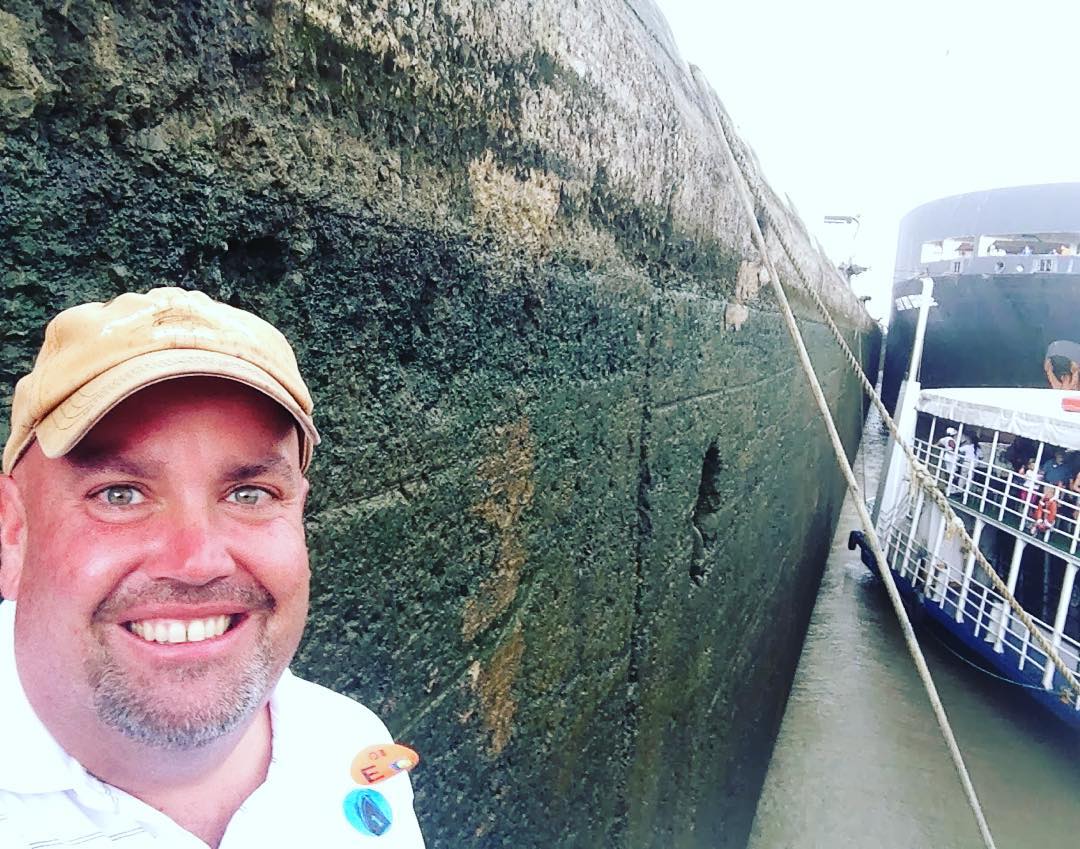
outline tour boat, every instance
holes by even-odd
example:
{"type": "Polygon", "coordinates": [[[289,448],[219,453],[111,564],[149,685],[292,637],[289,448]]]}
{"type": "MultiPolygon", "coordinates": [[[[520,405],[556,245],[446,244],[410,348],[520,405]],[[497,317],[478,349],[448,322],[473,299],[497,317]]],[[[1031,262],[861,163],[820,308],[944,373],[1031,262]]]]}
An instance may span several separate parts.
{"type": "MultiPolygon", "coordinates": [[[[1080,594],[1075,581],[1080,558],[1080,452],[1080,398],[1080,392],[1036,388],[982,387],[921,389],[917,377],[927,312],[934,303],[932,279],[926,279],[919,304],[922,313],[908,379],[900,386],[896,425],[991,565],[1071,672],[1080,666],[1080,594]]],[[[974,552],[963,550],[958,533],[949,534],[942,508],[919,487],[913,487],[906,455],[890,440],[884,471],[872,511],[876,533],[902,598],[915,616],[945,631],[978,666],[1025,689],[1027,694],[1076,729],[1080,729],[1080,694],[1073,692],[977,562],[974,552]]],[[[863,562],[876,571],[876,562],[861,531],[852,531],[848,548],[861,547],[863,562]]]]}

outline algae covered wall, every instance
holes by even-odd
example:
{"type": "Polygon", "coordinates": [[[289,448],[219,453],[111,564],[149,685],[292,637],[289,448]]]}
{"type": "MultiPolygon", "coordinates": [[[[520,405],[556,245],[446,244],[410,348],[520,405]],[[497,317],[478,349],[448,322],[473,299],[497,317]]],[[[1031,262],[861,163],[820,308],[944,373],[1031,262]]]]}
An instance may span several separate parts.
{"type": "MultiPolygon", "coordinates": [[[[292,339],[316,400],[316,419],[324,438],[313,465],[308,529],[314,572],[312,615],[295,669],[364,701],[424,757],[413,781],[429,847],[716,847],[744,845],[844,488],[761,267],[718,137],[719,104],[679,57],[652,3],[615,0],[338,0],[152,3],[3,0],[0,13],[0,257],[3,393],[28,369],[46,317],[67,305],[166,283],[192,286],[267,317],[292,339]]],[[[826,299],[851,343],[875,363],[878,333],[795,218],[758,178],[749,149],[735,143],[754,187],[770,251],[791,291],[799,284],[793,261],[826,299]]],[[[801,326],[846,441],[853,450],[861,424],[861,395],[834,342],[805,298],[795,298],[801,326]]]]}

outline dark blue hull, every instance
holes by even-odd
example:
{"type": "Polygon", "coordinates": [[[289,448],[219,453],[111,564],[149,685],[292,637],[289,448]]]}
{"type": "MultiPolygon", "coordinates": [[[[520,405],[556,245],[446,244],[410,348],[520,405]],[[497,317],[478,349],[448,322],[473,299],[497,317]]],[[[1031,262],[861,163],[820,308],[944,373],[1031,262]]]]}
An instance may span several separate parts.
{"type": "MultiPolygon", "coordinates": [[[[1065,682],[1059,671],[1055,670],[1051,690],[1043,689],[1041,668],[1046,656],[1033,644],[1025,648],[1026,661],[1021,669],[1021,650],[1007,641],[1003,642],[1001,652],[995,651],[994,643],[984,640],[987,611],[981,585],[973,583],[965,603],[963,622],[956,622],[957,602],[948,592],[943,602],[931,599],[907,577],[902,576],[895,570],[891,570],[899,592],[906,605],[934,627],[942,631],[978,665],[1007,680],[1024,686],[1024,693],[1073,729],[1080,731],[1080,711],[1076,707],[1076,697],[1064,702],[1060,696],[1065,682]]],[[[849,538],[849,548],[860,547],[863,562],[874,574],[878,574],[873,555],[866,546],[861,532],[853,531],[849,538]]]]}
{"type": "MultiPolygon", "coordinates": [[[[1080,274],[951,275],[935,278],[934,305],[929,312],[920,376],[923,389],[957,386],[1047,387],[1043,364],[1048,344],[1058,339],[1080,341],[1077,313],[1080,308],[1080,274]]],[[[895,284],[893,291],[894,302],[887,336],[881,390],[882,399],[890,411],[895,408],[899,387],[908,372],[919,309],[897,309],[898,303],[921,292],[922,282],[916,278],[895,284]]]]}

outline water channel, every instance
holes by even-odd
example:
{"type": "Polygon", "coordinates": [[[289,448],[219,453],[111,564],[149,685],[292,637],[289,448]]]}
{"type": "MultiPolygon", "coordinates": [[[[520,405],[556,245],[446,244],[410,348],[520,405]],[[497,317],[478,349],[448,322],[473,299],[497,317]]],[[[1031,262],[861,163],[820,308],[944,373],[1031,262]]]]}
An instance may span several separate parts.
{"type": "MultiPolygon", "coordinates": [[[[883,586],[846,547],[848,531],[859,523],[850,502],[841,516],[752,830],[749,849],[976,849],[983,845],[922,686],[910,658],[883,586]]],[[[1015,687],[993,680],[954,655],[923,628],[919,630],[920,641],[981,801],[998,849],[1035,849],[1080,845],[1080,743],[1062,725],[1027,702],[1015,687]]],[[[879,418],[872,412],[854,468],[859,479],[866,473],[866,491],[873,493],[885,441],[879,418]]]]}

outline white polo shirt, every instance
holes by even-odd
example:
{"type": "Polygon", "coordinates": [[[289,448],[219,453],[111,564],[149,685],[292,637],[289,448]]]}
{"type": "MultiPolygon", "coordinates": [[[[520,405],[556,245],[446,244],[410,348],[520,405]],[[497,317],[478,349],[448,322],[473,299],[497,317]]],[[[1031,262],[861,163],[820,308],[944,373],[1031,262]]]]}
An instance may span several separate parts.
{"type": "MultiPolygon", "coordinates": [[[[413,795],[408,776],[403,773],[371,787],[377,795],[364,794],[350,776],[351,761],[363,747],[392,741],[386,727],[371,711],[348,698],[285,672],[271,697],[272,754],[267,777],[235,813],[220,844],[220,849],[263,849],[267,847],[421,849],[424,844],[413,809],[413,795]]],[[[144,802],[95,778],[61,748],[38,719],[24,693],[15,666],[13,636],[14,602],[0,602],[0,848],[5,849],[51,849],[58,847],[144,849],[207,849],[204,842],[144,802]]]]}

